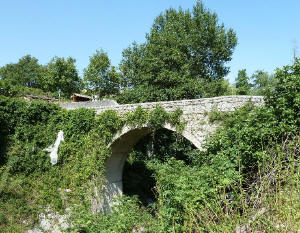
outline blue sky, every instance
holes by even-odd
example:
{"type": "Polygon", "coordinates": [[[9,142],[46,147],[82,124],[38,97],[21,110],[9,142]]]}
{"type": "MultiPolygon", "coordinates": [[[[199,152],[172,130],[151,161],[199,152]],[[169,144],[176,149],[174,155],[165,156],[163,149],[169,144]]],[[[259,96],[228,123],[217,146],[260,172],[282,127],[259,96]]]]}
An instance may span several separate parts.
{"type": "MultiPolygon", "coordinates": [[[[89,58],[96,50],[101,48],[108,53],[113,65],[118,65],[122,56],[122,51],[134,41],[145,42],[145,35],[149,30],[155,17],[163,11],[171,7],[176,9],[180,6],[185,9],[190,8],[195,4],[197,0],[155,0],[149,1],[125,0],[93,0],[53,0],[49,1],[35,0],[12,0],[8,1],[0,0],[0,66],[10,63],[17,62],[20,57],[29,54],[39,59],[41,64],[46,64],[54,56],[66,57],[71,56],[77,59],[76,65],[81,74],[89,62],[89,58]]],[[[259,68],[272,73],[274,69],[291,63],[293,56],[293,46],[298,44],[298,56],[300,56],[300,0],[203,0],[205,6],[218,14],[219,22],[223,22],[226,28],[233,28],[237,34],[238,43],[231,61],[228,65],[232,71],[227,77],[232,83],[237,75],[238,70],[245,68],[250,75],[259,68]]]]}

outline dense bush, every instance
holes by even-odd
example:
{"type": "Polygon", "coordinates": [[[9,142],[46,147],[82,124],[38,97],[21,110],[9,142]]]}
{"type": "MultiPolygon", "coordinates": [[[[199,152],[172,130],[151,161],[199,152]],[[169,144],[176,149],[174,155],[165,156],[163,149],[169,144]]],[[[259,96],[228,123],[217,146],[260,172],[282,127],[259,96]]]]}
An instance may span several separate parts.
{"type": "MultiPolygon", "coordinates": [[[[19,221],[25,218],[34,220],[41,204],[51,205],[54,208],[62,209],[64,205],[59,193],[59,188],[65,187],[69,188],[76,185],[76,178],[71,176],[71,173],[76,173],[80,176],[87,171],[83,170],[78,171],[79,163],[82,157],[82,152],[72,153],[77,151],[76,149],[83,147],[80,142],[83,137],[94,127],[95,117],[95,113],[90,110],[79,110],[67,112],[59,108],[57,105],[35,101],[31,102],[27,102],[8,98],[2,96],[0,99],[0,114],[1,128],[0,132],[1,144],[1,167],[0,171],[1,177],[0,183],[1,209],[7,215],[7,226],[14,225],[19,221]],[[43,150],[53,144],[59,130],[63,130],[65,134],[65,142],[60,146],[58,166],[51,166],[49,158],[49,153],[43,150]]],[[[97,169],[92,172],[96,173],[97,169]]]]}
{"type": "Polygon", "coordinates": [[[281,69],[276,70],[275,77],[278,82],[274,89],[269,90],[269,92],[266,97],[266,102],[268,106],[274,110],[274,114],[277,118],[281,126],[282,130],[286,130],[290,131],[294,133],[298,128],[300,124],[300,59],[296,59],[292,66],[286,66],[281,69]]]}

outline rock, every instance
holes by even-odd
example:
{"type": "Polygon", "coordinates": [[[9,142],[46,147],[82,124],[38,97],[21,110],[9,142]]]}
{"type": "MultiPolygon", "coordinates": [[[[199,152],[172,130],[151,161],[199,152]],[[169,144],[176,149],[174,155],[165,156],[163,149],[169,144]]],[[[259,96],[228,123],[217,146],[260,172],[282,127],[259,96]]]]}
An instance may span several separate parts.
{"type": "Polygon", "coordinates": [[[250,224],[255,221],[255,219],[259,216],[263,214],[267,211],[267,208],[264,207],[261,209],[256,213],[251,218],[247,223],[240,227],[241,226],[237,226],[236,229],[236,233],[248,233],[250,229],[250,224]]]}
{"type": "MultiPolygon", "coordinates": [[[[51,211],[50,207],[46,208],[46,214],[43,213],[39,214],[39,226],[37,226],[33,229],[32,230],[28,230],[27,233],[61,233],[66,230],[70,227],[68,223],[68,218],[70,215],[70,213],[62,215],[60,214],[51,212],[51,211]]],[[[67,212],[69,212],[69,208],[68,210],[66,209],[67,212]]]]}

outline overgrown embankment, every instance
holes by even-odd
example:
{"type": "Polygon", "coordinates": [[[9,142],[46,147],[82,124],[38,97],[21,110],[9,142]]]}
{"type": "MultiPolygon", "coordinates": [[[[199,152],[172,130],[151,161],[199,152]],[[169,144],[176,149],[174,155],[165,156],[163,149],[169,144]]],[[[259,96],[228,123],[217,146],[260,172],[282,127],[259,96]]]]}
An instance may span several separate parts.
{"type": "Polygon", "coordinates": [[[83,192],[87,187],[87,182],[92,175],[97,175],[101,166],[100,161],[97,157],[101,156],[100,149],[96,144],[104,143],[103,141],[93,140],[93,147],[90,142],[94,136],[88,134],[95,125],[95,112],[82,109],[76,111],[68,112],[61,109],[56,105],[39,102],[27,102],[1,97],[0,103],[1,119],[1,183],[0,189],[1,195],[1,225],[7,232],[17,232],[26,229],[26,225],[33,226],[37,221],[38,213],[43,212],[43,208],[50,206],[55,211],[63,211],[66,207],[66,201],[81,205],[87,202],[87,197],[83,192]],[[57,134],[59,130],[64,130],[65,142],[59,148],[58,164],[53,167],[50,162],[49,153],[43,150],[54,143],[57,134]],[[59,190],[71,189],[71,194],[62,195],[59,190]]]}
{"type": "Polygon", "coordinates": [[[90,214],[90,199],[96,186],[101,191],[101,182],[93,182],[104,175],[104,162],[110,152],[107,146],[116,132],[125,124],[140,126],[147,122],[157,133],[166,120],[180,128],[183,124],[179,122],[180,112],[169,114],[159,107],[149,113],[140,108],[122,119],[113,111],[108,111],[97,117],[93,111],[85,109],[66,111],[53,104],[38,102],[27,102],[0,96],[0,131],[1,137],[0,166],[0,232],[24,232],[38,223],[38,214],[50,207],[52,211],[63,213],[67,207],[73,208],[71,232],[130,232],[134,231],[155,232],[234,232],[239,225],[242,230],[246,225],[253,231],[259,230],[270,232],[296,232],[300,227],[299,198],[300,192],[299,147],[300,103],[300,62],[277,71],[278,85],[266,98],[266,106],[258,108],[248,105],[233,113],[224,116],[219,113],[211,114],[211,120],[222,120],[222,124],[214,136],[206,142],[206,151],[199,152],[187,146],[175,137],[176,144],[159,134],[160,139],[153,142],[157,148],[150,157],[143,155],[144,148],[138,146],[134,148],[131,163],[142,162],[146,168],[152,171],[155,182],[154,190],[156,202],[144,207],[137,196],[124,196],[112,214],[90,214]],[[59,147],[58,164],[51,165],[49,155],[44,149],[53,144],[59,130],[63,130],[65,140],[59,147]],[[256,214],[263,208],[263,215],[256,214]],[[182,157],[176,157],[179,150],[182,157]]]}
{"type": "Polygon", "coordinates": [[[101,191],[101,178],[105,173],[104,161],[110,154],[109,143],[116,132],[125,124],[138,127],[146,123],[154,129],[159,128],[167,121],[178,128],[182,128],[179,120],[180,110],[168,114],[159,106],[151,112],[145,111],[139,108],[122,119],[113,111],[108,111],[97,117],[94,111],[85,109],[66,111],[56,105],[36,101],[30,102],[4,97],[0,97],[1,147],[1,177],[0,190],[1,194],[0,217],[0,225],[4,231],[22,231],[38,222],[38,214],[50,208],[54,211],[63,213],[67,207],[76,207],[87,213],[90,209],[90,199],[95,187],[101,191]],[[55,166],[50,164],[49,152],[44,150],[54,143],[57,134],[61,129],[64,133],[64,142],[59,146],[58,162],[55,166]],[[67,192],[64,190],[72,190],[67,192]]]}

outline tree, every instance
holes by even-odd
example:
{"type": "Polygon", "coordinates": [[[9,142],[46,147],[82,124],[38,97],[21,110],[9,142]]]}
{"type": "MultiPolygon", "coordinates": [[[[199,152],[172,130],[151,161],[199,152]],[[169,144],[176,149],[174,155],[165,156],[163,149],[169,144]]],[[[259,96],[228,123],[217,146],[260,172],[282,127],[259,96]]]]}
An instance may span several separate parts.
{"type": "Polygon", "coordinates": [[[274,75],[276,82],[274,88],[268,89],[265,100],[266,100],[266,104],[272,108],[275,114],[281,122],[282,132],[289,131],[294,133],[299,134],[299,130],[295,126],[300,127],[300,59],[295,58],[293,65],[284,66],[282,69],[277,69],[274,75]],[[288,128],[283,129],[284,126],[288,128]]]}
{"type": "Polygon", "coordinates": [[[238,71],[238,75],[236,79],[235,78],[236,84],[235,82],[236,88],[236,93],[239,95],[245,95],[249,94],[250,89],[251,87],[250,80],[246,72],[246,69],[243,69],[238,71]]]}
{"type": "Polygon", "coordinates": [[[218,92],[210,93],[206,93],[206,85],[214,81],[220,80],[229,72],[229,68],[225,66],[225,63],[231,60],[233,50],[237,43],[236,35],[232,29],[226,30],[223,24],[218,24],[218,19],[216,14],[211,12],[204,7],[201,1],[198,1],[192,11],[179,8],[178,10],[170,9],[161,14],[155,19],[150,31],[146,36],[146,42],[140,45],[136,43],[124,50],[120,68],[122,75],[123,86],[128,89],[124,92],[129,102],[135,102],[169,100],[173,100],[195,98],[199,96],[213,96],[223,94],[218,92]]]}
{"type": "Polygon", "coordinates": [[[16,64],[8,64],[2,67],[1,66],[0,72],[0,76],[1,80],[5,80],[6,82],[10,82],[11,84],[18,85],[16,84],[20,85],[20,78],[17,71],[17,67],[16,64]]]}
{"type": "Polygon", "coordinates": [[[254,72],[254,73],[251,77],[252,83],[253,81],[253,86],[250,92],[251,95],[265,95],[270,87],[271,89],[275,88],[276,83],[276,79],[274,75],[270,75],[266,72],[262,70],[258,70],[254,72]]]}
{"type": "Polygon", "coordinates": [[[82,85],[82,81],[79,77],[75,64],[76,60],[71,57],[66,58],[68,59],[58,57],[54,57],[47,65],[45,70],[45,74],[43,77],[43,87],[46,91],[57,92],[60,88],[63,97],[68,97],[74,92],[78,92],[82,85]]]}
{"type": "Polygon", "coordinates": [[[11,84],[14,85],[18,85],[30,87],[40,87],[41,83],[42,71],[42,66],[38,63],[38,59],[30,55],[26,55],[19,59],[18,63],[12,64],[8,64],[0,69],[0,75],[1,79],[5,80],[11,84]]]}
{"type": "Polygon", "coordinates": [[[92,89],[94,93],[98,93],[100,97],[109,95],[113,95],[119,93],[120,79],[115,67],[112,66],[107,54],[102,50],[96,50],[96,53],[90,57],[90,62],[88,66],[84,71],[84,80],[87,82],[87,86],[92,89]]]}

